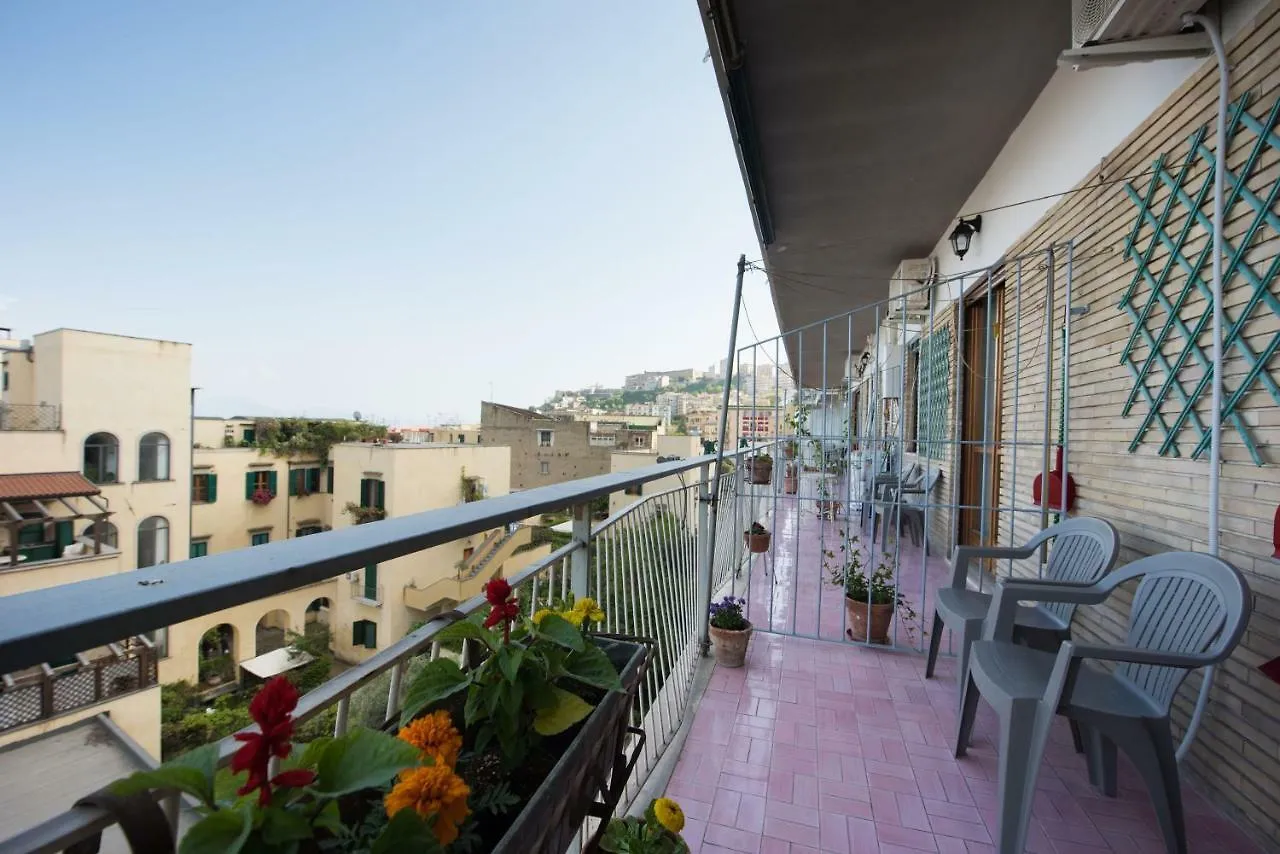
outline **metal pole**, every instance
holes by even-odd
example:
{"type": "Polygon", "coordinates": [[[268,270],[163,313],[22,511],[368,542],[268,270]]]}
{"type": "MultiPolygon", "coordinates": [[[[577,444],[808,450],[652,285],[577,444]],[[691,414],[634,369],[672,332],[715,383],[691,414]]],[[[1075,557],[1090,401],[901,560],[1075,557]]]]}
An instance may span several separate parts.
{"type": "Polygon", "coordinates": [[[585,597],[589,591],[590,548],[591,538],[591,509],[589,504],[579,504],[572,508],[572,538],[579,546],[570,556],[570,588],[576,600],[585,597]]]}
{"type": "MultiPolygon", "coordinates": [[[[718,506],[722,464],[724,457],[731,378],[736,351],[736,341],[743,283],[746,266],[745,253],[738,261],[726,367],[726,374],[719,419],[715,469],[713,473],[710,507],[709,532],[706,545],[706,563],[708,567],[713,566],[715,537],[717,526],[718,506]]],[[[700,642],[702,655],[706,656],[710,649],[709,626],[709,610],[712,593],[709,586],[703,602],[702,629],[700,642]]]]}
{"type": "Polygon", "coordinates": [[[1063,333],[1063,344],[1062,387],[1061,391],[1062,409],[1060,414],[1061,456],[1062,479],[1059,507],[1059,519],[1065,519],[1067,511],[1067,481],[1069,442],[1070,370],[1070,356],[1073,280],[1073,259],[1074,241],[1068,241],[1066,248],[1065,275],[1065,305],[1063,333]]]}
{"type": "MultiPolygon", "coordinates": [[[[1209,474],[1208,543],[1209,553],[1216,556],[1219,552],[1219,482],[1221,463],[1221,434],[1223,335],[1223,285],[1222,276],[1225,176],[1229,146],[1226,133],[1230,93],[1230,70],[1220,32],[1214,22],[1202,15],[1187,15],[1183,21],[1200,25],[1211,40],[1219,71],[1219,85],[1216,124],[1216,158],[1213,206],[1212,309],[1212,358],[1210,467],[1209,474]]],[[[1211,666],[1206,668],[1196,706],[1176,755],[1178,761],[1183,760],[1188,753],[1206,709],[1215,669],[1211,666]]]]}
{"type": "MultiPolygon", "coordinates": [[[[1044,321],[1045,326],[1044,345],[1044,354],[1046,378],[1044,402],[1042,461],[1041,472],[1042,477],[1041,504],[1041,531],[1048,526],[1048,503],[1049,473],[1051,469],[1051,453],[1053,390],[1053,356],[1055,345],[1053,332],[1054,306],[1054,276],[1055,254],[1052,246],[1046,250],[1046,271],[1044,321]]],[[[1046,551],[1041,549],[1041,563],[1042,567],[1046,551]]]]}

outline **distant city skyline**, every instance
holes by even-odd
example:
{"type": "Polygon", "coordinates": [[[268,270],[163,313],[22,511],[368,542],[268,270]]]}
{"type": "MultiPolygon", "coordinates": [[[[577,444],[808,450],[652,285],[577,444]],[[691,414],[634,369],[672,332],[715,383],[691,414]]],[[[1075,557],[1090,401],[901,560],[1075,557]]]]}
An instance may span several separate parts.
{"type": "MultiPolygon", "coordinates": [[[[0,5],[0,108],[7,120],[0,152],[0,323],[22,337],[65,327],[189,342],[200,414],[363,414],[390,422],[423,423],[442,412],[475,421],[483,397],[527,405],[562,387],[615,381],[646,366],[704,366],[726,347],[736,259],[760,255],[695,4],[581,4],[261,3],[239,0],[210,5],[72,0],[61,3],[16,2],[0,5]]],[[[756,333],[773,335],[774,311],[763,274],[751,272],[744,297],[756,333]]]]}

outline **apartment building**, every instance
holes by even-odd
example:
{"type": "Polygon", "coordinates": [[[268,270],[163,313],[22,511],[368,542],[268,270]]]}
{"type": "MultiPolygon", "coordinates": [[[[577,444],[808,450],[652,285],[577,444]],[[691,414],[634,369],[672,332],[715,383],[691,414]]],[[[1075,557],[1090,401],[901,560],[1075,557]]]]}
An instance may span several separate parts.
{"type": "Polygon", "coordinates": [[[498,445],[510,448],[510,489],[521,490],[606,473],[610,470],[610,455],[617,443],[617,435],[610,433],[595,433],[590,422],[577,420],[570,414],[547,414],[491,402],[481,402],[481,433],[485,446],[498,445]]]}
{"type": "MultiPolygon", "coordinates": [[[[672,459],[694,457],[702,453],[699,437],[693,436],[677,436],[661,435],[655,437],[655,448],[640,450],[615,450],[610,456],[610,472],[617,473],[652,466],[672,459]]],[[[685,486],[691,482],[691,475],[687,473],[682,475],[675,475],[630,488],[623,492],[610,494],[609,511],[612,515],[650,495],[685,486]]]]}
{"type": "Polygon", "coordinates": [[[390,442],[464,444],[477,444],[481,442],[480,425],[443,424],[445,425],[404,426],[392,426],[387,429],[390,442]]]}
{"type": "MultiPolygon", "coordinates": [[[[190,346],[183,343],[63,329],[38,334],[28,341],[0,340],[3,380],[0,398],[0,560],[0,595],[10,595],[160,564],[184,557],[188,535],[191,417],[190,346]]],[[[0,695],[0,744],[20,740],[103,714],[154,756],[159,753],[159,710],[157,662],[169,653],[168,631],[163,629],[21,673],[8,674],[0,695]]]]}

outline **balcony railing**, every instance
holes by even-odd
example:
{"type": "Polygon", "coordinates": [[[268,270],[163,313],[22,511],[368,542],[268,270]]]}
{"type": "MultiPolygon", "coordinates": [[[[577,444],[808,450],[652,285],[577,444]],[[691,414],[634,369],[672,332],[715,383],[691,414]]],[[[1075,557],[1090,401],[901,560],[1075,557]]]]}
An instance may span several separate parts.
{"type": "MultiPolygon", "coordinates": [[[[743,567],[742,539],[732,519],[767,517],[768,504],[741,492],[732,477],[721,477],[718,504],[723,523],[711,530],[710,517],[713,458],[708,456],[575,481],[206,558],[197,574],[176,563],[0,599],[0,670],[24,667],[101,644],[108,638],[146,631],[322,581],[369,564],[389,560],[546,513],[572,508],[576,532],[571,542],[509,578],[527,614],[571,593],[597,598],[607,616],[603,631],[656,639],[655,658],[640,689],[635,714],[647,735],[622,803],[633,799],[678,731],[690,700],[706,634],[706,601],[743,567]],[[592,528],[590,510],[592,499],[691,471],[696,474],[685,486],[648,496],[592,528]],[[714,562],[708,548],[714,535],[714,562]]],[[[459,618],[485,607],[484,596],[475,596],[302,697],[294,717],[300,724],[335,708],[335,734],[345,733],[353,714],[352,697],[389,672],[389,684],[373,715],[379,723],[399,715],[406,672],[416,661],[440,654],[433,636],[459,618]]],[[[77,807],[0,843],[5,852],[55,851],[99,836],[113,821],[97,808],[77,807]]],[[[222,762],[227,762],[240,744],[229,738],[221,742],[222,762]]]]}
{"type": "Polygon", "coordinates": [[[60,406],[44,404],[22,404],[0,403],[0,431],[55,431],[61,429],[60,406]]]}
{"type": "Polygon", "coordinates": [[[384,590],[381,584],[371,586],[366,584],[363,579],[357,577],[350,581],[350,594],[352,598],[371,604],[381,606],[384,601],[384,590]]]}
{"type": "Polygon", "coordinates": [[[43,663],[24,674],[4,674],[0,688],[0,732],[46,720],[76,709],[94,705],[124,694],[157,685],[157,657],[151,642],[146,637],[136,637],[125,646],[114,644],[108,646],[106,655],[91,658],[81,654],[74,663],[53,668],[43,663]]]}

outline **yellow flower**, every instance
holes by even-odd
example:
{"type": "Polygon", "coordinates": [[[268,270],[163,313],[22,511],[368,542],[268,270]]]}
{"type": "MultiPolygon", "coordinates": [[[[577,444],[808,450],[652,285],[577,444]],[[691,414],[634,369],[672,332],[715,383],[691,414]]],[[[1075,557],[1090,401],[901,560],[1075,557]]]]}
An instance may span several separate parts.
{"type": "Polygon", "coordinates": [[[673,833],[679,834],[685,826],[685,818],[682,810],[678,803],[668,798],[657,798],[653,804],[653,812],[658,822],[667,830],[673,833]]]}
{"type": "Polygon", "coordinates": [[[414,770],[402,778],[386,796],[384,802],[388,817],[392,817],[402,809],[411,808],[431,823],[434,834],[441,845],[449,845],[459,836],[458,827],[470,813],[466,800],[470,792],[469,787],[452,769],[444,765],[428,765],[414,770]]]}
{"type": "Polygon", "coordinates": [[[544,618],[554,612],[547,608],[542,608],[535,612],[532,617],[532,621],[535,625],[539,625],[544,618]]]}
{"type": "Polygon", "coordinates": [[[433,757],[437,763],[451,767],[455,765],[463,743],[462,737],[453,724],[449,712],[442,710],[438,710],[430,714],[415,720],[400,730],[398,737],[419,749],[424,757],[433,757]]]}
{"type": "Polygon", "coordinates": [[[598,623],[603,622],[605,618],[605,614],[594,599],[590,597],[584,597],[576,602],[573,611],[584,615],[587,620],[598,623]]]}
{"type": "Polygon", "coordinates": [[[585,616],[583,613],[576,610],[571,610],[562,612],[558,615],[576,627],[581,627],[585,616]]]}

